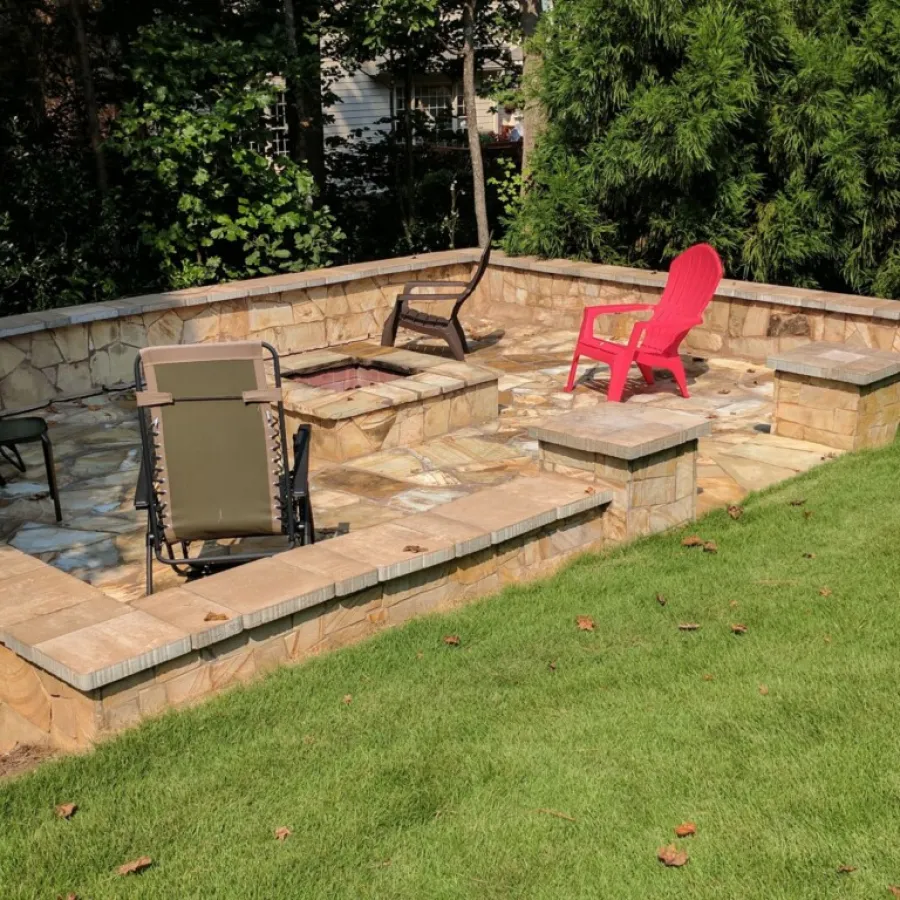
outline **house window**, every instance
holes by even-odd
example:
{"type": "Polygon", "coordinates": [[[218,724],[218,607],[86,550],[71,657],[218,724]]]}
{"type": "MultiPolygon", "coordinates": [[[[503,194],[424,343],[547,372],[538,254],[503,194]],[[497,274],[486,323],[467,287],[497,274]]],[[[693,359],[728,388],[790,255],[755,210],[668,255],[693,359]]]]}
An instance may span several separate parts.
{"type": "Polygon", "coordinates": [[[272,157],[287,156],[289,152],[286,95],[284,90],[279,90],[276,95],[274,105],[266,109],[265,114],[266,127],[270,136],[270,141],[266,149],[266,155],[272,157]]]}
{"type": "Polygon", "coordinates": [[[417,84],[413,83],[412,88],[412,102],[408,104],[406,98],[404,85],[396,85],[395,90],[395,106],[397,118],[402,118],[406,110],[411,108],[423,114],[433,124],[439,127],[448,128],[459,127],[458,123],[454,122],[454,104],[459,102],[449,84],[417,84]]]}

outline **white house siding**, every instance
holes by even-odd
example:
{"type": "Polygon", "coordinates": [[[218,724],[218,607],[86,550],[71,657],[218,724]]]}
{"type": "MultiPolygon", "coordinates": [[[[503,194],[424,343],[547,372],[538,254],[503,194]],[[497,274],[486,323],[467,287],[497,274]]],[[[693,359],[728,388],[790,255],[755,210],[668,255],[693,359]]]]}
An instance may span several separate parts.
{"type": "MultiPolygon", "coordinates": [[[[355,129],[368,128],[371,133],[388,130],[389,124],[378,122],[391,116],[391,90],[388,85],[375,79],[364,69],[350,73],[332,64],[327,64],[340,72],[329,88],[340,100],[328,108],[327,112],[333,121],[324,127],[325,138],[340,137],[348,138],[355,129]]],[[[498,118],[492,99],[479,97],[476,102],[477,119],[479,131],[488,133],[498,131],[498,118]]],[[[462,89],[460,84],[451,85],[455,93],[461,94],[462,89]]],[[[427,78],[428,83],[435,83],[435,77],[427,78]]]]}
{"type": "Polygon", "coordinates": [[[391,113],[390,90],[388,86],[378,82],[363,70],[350,73],[342,70],[331,87],[332,92],[339,97],[341,102],[337,102],[327,109],[327,113],[333,118],[333,122],[324,126],[324,138],[337,137],[348,137],[355,129],[367,128],[373,131],[388,130],[390,125],[376,124],[379,120],[389,118],[391,113]]]}

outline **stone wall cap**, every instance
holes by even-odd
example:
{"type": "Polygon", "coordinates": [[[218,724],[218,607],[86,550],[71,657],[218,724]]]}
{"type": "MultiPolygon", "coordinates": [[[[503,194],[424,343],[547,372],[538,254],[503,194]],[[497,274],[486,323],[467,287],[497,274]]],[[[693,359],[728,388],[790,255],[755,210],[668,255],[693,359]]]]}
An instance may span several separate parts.
{"type": "Polygon", "coordinates": [[[221,302],[246,297],[258,297],[325,285],[347,283],[386,274],[414,272],[436,267],[477,262],[481,252],[477,247],[453,250],[291,273],[114,300],[9,316],[0,318],[0,339],[71,325],[135,315],[145,311],[160,311],[221,302]]]}
{"type": "Polygon", "coordinates": [[[609,403],[596,409],[575,411],[540,422],[529,429],[529,436],[542,442],[631,461],[692,441],[711,433],[711,424],[705,417],[677,411],[609,403]]]}
{"type": "MultiPolygon", "coordinates": [[[[900,301],[786,286],[723,278],[716,292],[718,297],[740,299],[761,304],[823,310],[836,313],[896,321],[900,321],[900,301]]],[[[563,259],[540,259],[532,256],[512,257],[497,250],[490,259],[493,267],[580,278],[589,281],[602,281],[637,286],[663,288],[669,275],[664,271],[610,265],[563,259]]]]}
{"type": "Polygon", "coordinates": [[[842,343],[822,342],[813,342],[786,352],[770,356],[767,360],[767,365],[776,371],[818,378],[861,386],[869,385],[900,373],[900,354],[866,348],[852,347],[842,343]]]}

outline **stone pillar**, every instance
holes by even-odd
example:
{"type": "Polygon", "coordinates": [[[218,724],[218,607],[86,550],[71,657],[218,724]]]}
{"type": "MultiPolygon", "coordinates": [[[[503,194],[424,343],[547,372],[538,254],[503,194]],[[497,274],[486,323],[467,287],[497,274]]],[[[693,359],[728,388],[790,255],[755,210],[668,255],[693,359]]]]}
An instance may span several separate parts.
{"type": "Polygon", "coordinates": [[[710,432],[710,424],[706,419],[673,411],[630,408],[619,404],[610,404],[591,411],[578,411],[546,421],[530,431],[538,439],[540,464],[543,470],[578,477],[612,487],[612,504],[603,519],[607,524],[606,538],[611,541],[622,541],[668,529],[693,519],[696,513],[696,467],[698,438],[710,432]]]}

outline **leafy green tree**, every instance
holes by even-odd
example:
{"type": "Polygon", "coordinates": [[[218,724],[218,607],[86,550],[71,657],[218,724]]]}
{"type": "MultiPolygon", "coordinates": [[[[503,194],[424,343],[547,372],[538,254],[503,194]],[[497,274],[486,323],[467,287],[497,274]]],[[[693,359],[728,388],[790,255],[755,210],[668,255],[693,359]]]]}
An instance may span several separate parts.
{"type": "Polygon", "coordinates": [[[278,158],[277,164],[267,157],[264,111],[274,103],[274,88],[260,65],[255,46],[246,42],[213,37],[196,28],[163,19],[141,30],[130,70],[137,96],[123,107],[108,145],[122,161],[123,175],[122,202],[130,208],[137,231],[156,256],[168,283],[177,288],[219,280],[294,271],[326,264],[335,251],[337,234],[329,210],[312,208],[314,186],[311,174],[287,158],[278,158]]]}
{"type": "Polygon", "coordinates": [[[900,90],[900,6],[892,0],[751,0],[739,5],[719,0],[561,0],[542,19],[535,45],[543,59],[538,96],[548,114],[548,127],[534,158],[528,190],[506,240],[509,251],[657,267],[694,241],[709,240],[724,255],[729,272],[738,277],[900,297],[900,90]]]}

